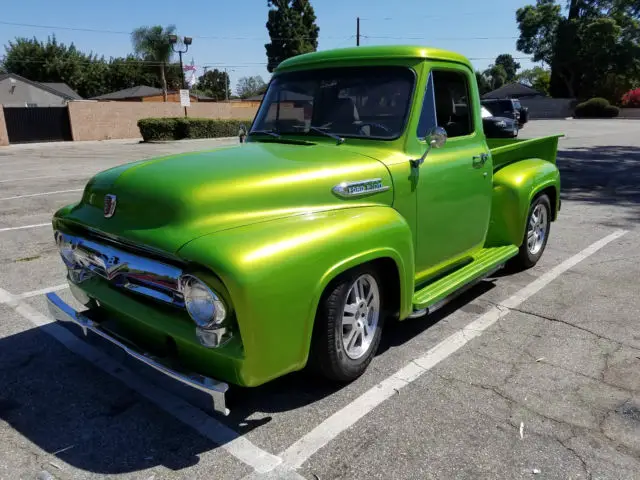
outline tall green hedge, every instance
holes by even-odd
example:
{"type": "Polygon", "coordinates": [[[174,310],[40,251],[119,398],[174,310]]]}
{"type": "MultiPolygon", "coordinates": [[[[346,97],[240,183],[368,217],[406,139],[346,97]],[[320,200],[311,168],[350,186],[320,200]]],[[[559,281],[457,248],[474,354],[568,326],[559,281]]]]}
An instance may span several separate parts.
{"type": "Polygon", "coordinates": [[[184,117],[170,117],[166,118],[146,118],[138,120],[138,125],[143,141],[177,140],[182,139],[213,138],[228,137],[238,136],[240,126],[244,124],[248,128],[252,120],[219,119],[215,119],[184,117]]]}

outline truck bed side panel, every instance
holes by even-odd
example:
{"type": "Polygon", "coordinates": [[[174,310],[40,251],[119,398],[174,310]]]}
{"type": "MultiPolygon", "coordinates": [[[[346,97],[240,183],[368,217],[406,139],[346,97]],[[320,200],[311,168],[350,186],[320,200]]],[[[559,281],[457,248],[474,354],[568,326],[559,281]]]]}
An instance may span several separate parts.
{"type": "MultiPolygon", "coordinates": [[[[486,243],[487,247],[499,246],[511,244],[520,246],[523,240],[526,220],[531,200],[540,192],[547,189],[553,189],[552,202],[555,198],[556,205],[553,211],[557,214],[559,198],[560,182],[559,172],[555,164],[539,158],[531,158],[524,160],[516,161],[501,168],[494,175],[492,213],[486,243]]],[[[551,218],[555,220],[555,215],[551,218]]]]}
{"type": "Polygon", "coordinates": [[[535,158],[555,164],[557,155],[558,139],[563,135],[550,136],[531,139],[486,139],[491,152],[495,172],[510,164],[521,160],[535,158]]]}

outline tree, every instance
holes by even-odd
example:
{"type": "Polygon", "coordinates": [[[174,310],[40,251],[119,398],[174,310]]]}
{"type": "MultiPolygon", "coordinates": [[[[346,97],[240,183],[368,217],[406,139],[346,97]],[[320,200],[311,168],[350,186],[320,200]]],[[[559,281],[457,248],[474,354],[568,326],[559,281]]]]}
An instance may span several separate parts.
{"type": "Polygon", "coordinates": [[[207,71],[204,75],[199,77],[196,87],[199,91],[201,91],[206,95],[211,97],[218,101],[229,98],[231,94],[230,87],[230,80],[228,75],[226,72],[215,69],[207,71]]]}
{"type": "Polygon", "coordinates": [[[247,77],[243,77],[239,79],[236,88],[236,92],[241,99],[242,99],[258,95],[264,92],[266,85],[264,81],[261,76],[251,76],[247,77]]]}
{"type": "Polygon", "coordinates": [[[537,0],[535,5],[529,5],[517,10],[516,17],[520,31],[517,48],[525,53],[534,55],[532,60],[544,62],[551,67],[550,92],[552,96],[584,98],[602,96],[618,102],[620,93],[640,78],[640,14],[638,0],[569,0],[566,18],[562,13],[561,7],[553,0],[537,0]]]}
{"type": "Polygon", "coordinates": [[[491,85],[489,81],[484,75],[482,72],[478,71],[475,72],[476,79],[478,86],[479,94],[482,95],[491,91],[491,85]]]}
{"type": "Polygon", "coordinates": [[[493,90],[499,88],[505,84],[507,80],[507,73],[502,65],[490,65],[488,69],[483,73],[489,84],[490,89],[493,90]]]}
{"type": "Polygon", "coordinates": [[[21,37],[9,42],[5,47],[5,55],[3,66],[7,72],[17,74],[35,82],[61,82],[66,83],[83,97],[89,96],[102,88],[101,76],[103,75],[104,59],[91,54],[87,55],[77,50],[73,43],[68,46],[57,41],[55,36],[47,37],[47,42],[38,41],[35,37],[31,39],[21,37]]]}
{"type": "Polygon", "coordinates": [[[514,81],[516,77],[517,72],[521,65],[514,58],[511,54],[500,54],[496,59],[494,63],[496,65],[502,66],[506,74],[506,82],[509,83],[514,81]]]}
{"type": "Polygon", "coordinates": [[[317,51],[319,28],[316,24],[316,17],[313,8],[308,0],[268,0],[267,4],[270,9],[268,13],[268,20],[266,24],[271,41],[265,47],[268,60],[267,69],[270,73],[285,59],[302,54],[317,51]]]}
{"type": "Polygon", "coordinates": [[[145,61],[156,63],[160,76],[162,86],[164,101],[167,102],[167,82],[166,73],[167,65],[171,60],[173,52],[169,39],[169,35],[174,34],[176,30],[175,25],[170,25],[164,29],[162,26],[140,27],[134,30],[131,35],[134,51],[138,55],[145,61]]]}
{"type": "Polygon", "coordinates": [[[546,95],[549,95],[550,75],[551,77],[550,70],[537,66],[530,69],[523,70],[516,76],[516,80],[546,95]]]}

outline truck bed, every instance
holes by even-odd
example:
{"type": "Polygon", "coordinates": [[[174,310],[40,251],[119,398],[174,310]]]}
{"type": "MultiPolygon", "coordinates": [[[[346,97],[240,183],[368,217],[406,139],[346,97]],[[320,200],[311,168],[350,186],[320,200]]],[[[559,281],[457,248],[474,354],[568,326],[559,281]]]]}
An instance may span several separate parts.
{"type": "Polygon", "coordinates": [[[563,135],[554,135],[552,136],[542,137],[531,139],[487,139],[487,143],[490,149],[493,161],[494,171],[496,171],[511,163],[521,160],[535,158],[544,160],[556,164],[558,141],[563,135]]]}

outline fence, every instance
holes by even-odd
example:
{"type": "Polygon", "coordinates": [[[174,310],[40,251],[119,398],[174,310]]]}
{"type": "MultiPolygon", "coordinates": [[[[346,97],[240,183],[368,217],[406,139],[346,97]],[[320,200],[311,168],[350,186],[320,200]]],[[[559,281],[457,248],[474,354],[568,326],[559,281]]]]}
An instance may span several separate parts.
{"type": "MultiPolygon", "coordinates": [[[[152,117],[179,117],[184,116],[185,109],[179,103],[169,102],[80,102],[69,102],[68,108],[71,124],[73,140],[77,141],[86,140],[97,140],[139,138],[140,134],[137,124],[138,119],[152,117]]],[[[230,119],[243,119],[252,120],[257,110],[257,106],[253,102],[246,105],[241,102],[220,103],[216,102],[191,103],[191,107],[187,107],[187,115],[191,117],[230,119]]]]}
{"type": "Polygon", "coordinates": [[[5,146],[9,144],[8,135],[8,133],[6,127],[4,115],[3,108],[0,108],[0,146],[5,146]]]}
{"type": "Polygon", "coordinates": [[[576,102],[576,100],[572,99],[546,98],[521,98],[520,100],[521,104],[529,109],[529,119],[538,119],[567,118],[572,116],[576,102]]]}

